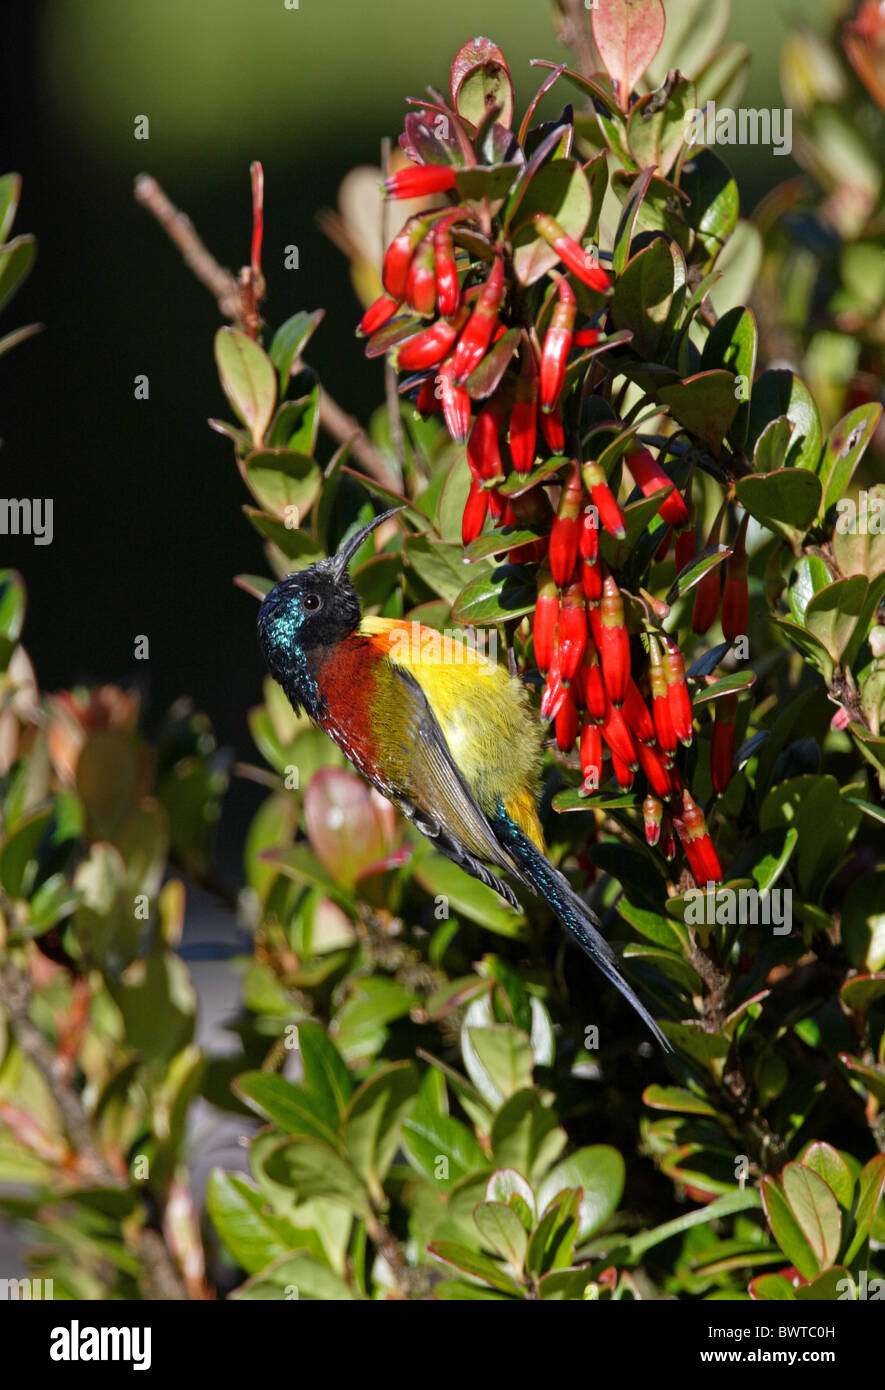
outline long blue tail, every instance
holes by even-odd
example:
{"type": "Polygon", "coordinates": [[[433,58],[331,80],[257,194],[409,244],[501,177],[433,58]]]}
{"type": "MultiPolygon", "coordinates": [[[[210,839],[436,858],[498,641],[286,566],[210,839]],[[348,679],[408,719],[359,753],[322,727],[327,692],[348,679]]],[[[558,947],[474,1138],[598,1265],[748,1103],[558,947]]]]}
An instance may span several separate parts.
{"type": "Polygon", "coordinates": [[[572,889],[565,878],[524,834],[502,808],[493,823],[497,838],[531,886],[542,896],[594,963],[634,1008],[666,1052],[673,1053],[671,1045],[621,972],[617,958],[598,928],[598,919],[572,889]]]}

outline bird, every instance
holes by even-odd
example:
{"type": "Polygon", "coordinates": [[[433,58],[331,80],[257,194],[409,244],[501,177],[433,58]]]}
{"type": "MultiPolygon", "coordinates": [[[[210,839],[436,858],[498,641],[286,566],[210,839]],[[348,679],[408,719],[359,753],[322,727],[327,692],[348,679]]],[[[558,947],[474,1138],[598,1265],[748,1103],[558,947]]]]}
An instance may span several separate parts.
{"type": "Polygon", "coordinates": [[[665,1051],[672,1052],[671,1045],[622,973],[617,956],[601,932],[599,919],[548,858],[537,809],[543,732],[524,685],[497,662],[453,636],[405,620],[365,615],[348,573],[349,562],[369,535],[402,507],[382,512],[344,541],[338,552],[280,579],[264,596],[258,615],[258,639],[269,673],[282,688],[296,714],[302,711],[334,741],[364,778],[388,799],[443,854],[517,908],[518,900],[502,873],[544,899],[581,948],[636,1011],[665,1051]]]}

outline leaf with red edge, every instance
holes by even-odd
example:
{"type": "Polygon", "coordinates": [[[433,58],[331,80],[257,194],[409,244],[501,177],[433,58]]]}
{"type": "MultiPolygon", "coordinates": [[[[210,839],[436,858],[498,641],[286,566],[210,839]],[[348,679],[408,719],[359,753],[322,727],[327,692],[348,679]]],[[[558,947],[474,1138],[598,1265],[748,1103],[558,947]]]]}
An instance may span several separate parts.
{"type": "Polygon", "coordinates": [[[501,50],[489,38],[477,37],[461,47],[452,64],[450,83],[452,102],[458,115],[478,128],[491,107],[501,107],[497,121],[508,128],[512,122],[514,100],[512,80],[506,60],[501,50]]]}
{"type": "Polygon", "coordinates": [[[627,112],[631,93],[659,50],[664,37],[666,17],[662,0],[598,0],[591,12],[591,25],[594,41],[607,72],[617,86],[621,110],[627,112]]]}

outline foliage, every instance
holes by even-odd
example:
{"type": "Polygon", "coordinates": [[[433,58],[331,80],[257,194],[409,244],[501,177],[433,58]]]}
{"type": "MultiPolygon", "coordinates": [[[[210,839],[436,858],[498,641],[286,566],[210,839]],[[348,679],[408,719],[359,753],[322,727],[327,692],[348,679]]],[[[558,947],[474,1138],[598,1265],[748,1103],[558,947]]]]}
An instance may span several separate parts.
{"type": "MultiPolygon", "coordinates": [[[[0,1048],[0,1177],[29,1189],[3,1206],[41,1235],[40,1263],[72,1297],[142,1294],[138,1233],[160,1231],[194,1298],[208,1294],[186,1169],[188,1108],[197,1095],[256,1124],[245,1173],[216,1170],[207,1191],[208,1220],[240,1277],[236,1298],[851,1299],[880,1275],[885,1177],[885,865],[884,490],[858,472],[880,457],[878,403],[835,392],[821,406],[793,366],[770,365],[773,325],[789,330],[807,367],[839,347],[841,291],[831,285],[824,330],[813,321],[819,281],[880,235],[881,186],[855,219],[834,219],[832,188],[798,228],[772,203],[746,221],[723,153],[685,142],[686,114],[711,100],[736,103],[746,54],[717,51],[718,34],[698,23],[666,31],[658,0],[628,35],[624,0],[599,0],[578,68],[546,65],[543,91],[569,88],[561,116],[532,128],[534,101],[514,129],[514,85],[501,50],[476,39],[455,58],[451,94],[416,103],[386,187],[415,192],[414,170],[436,170],[408,255],[456,267],[455,309],[437,318],[417,282],[395,294],[367,335],[369,355],[388,355],[388,398],[368,427],[324,458],[322,388],[305,361],[323,312],[298,311],[273,334],[260,326],[260,213],[237,320],[214,339],[219,378],[237,423],[211,422],[231,443],[271,574],[280,577],[333,551],[384,502],[405,510],[356,556],[352,577],[366,609],[495,642],[554,718],[541,805],[551,857],[588,897],[676,1050],[666,1062],[536,903],[514,910],[404,826],[270,681],[248,721],[269,790],[243,852],[253,952],[245,959],[236,1053],[209,1062],[193,1044],[194,996],[178,952],[185,889],[162,873],[168,857],[195,879],[211,873],[210,832],[225,779],[206,721],[176,708],[154,750],[136,732],[137,705],[119,690],[41,697],[20,645],[24,587],[7,574],[0,602],[3,836],[0,875],[7,1030],[0,1048]],[[599,566],[651,733],[630,725],[639,770],[598,751],[591,779],[580,728],[596,727],[586,682],[562,683],[575,712],[566,726],[539,649],[538,602],[567,542],[569,485],[599,510],[599,566]],[[534,402],[538,429],[527,454],[513,417],[525,378],[543,373],[550,318],[570,293],[577,306],[557,391],[534,402]],[[669,749],[657,717],[655,654],[683,654],[690,727],[669,749]],[[32,1018],[55,1055],[92,1139],[85,1154],[9,994],[25,978],[32,1018]],[[502,286],[479,360],[459,383],[454,344],[497,272],[502,286]],[[446,319],[459,327],[439,358],[397,371],[418,334],[446,319]],[[809,226],[826,227],[827,258],[802,261],[809,226]],[[599,475],[625,525],[605,527],[599,475]],[[425,238],[443,213],[453,244],[425,238]],[[789,292],[804,263],[806,295],[789,292]]],[[[585,646],[597,601],[583,582],[584,551],[555,583],[560,652],[565,591],[578,573],[585,646]]],[[[883,297],[863,307],[862,371],[874,374],[883,297]]],[[[240,585],[260,597],[273,581],[241,575],[240,585]]]]}

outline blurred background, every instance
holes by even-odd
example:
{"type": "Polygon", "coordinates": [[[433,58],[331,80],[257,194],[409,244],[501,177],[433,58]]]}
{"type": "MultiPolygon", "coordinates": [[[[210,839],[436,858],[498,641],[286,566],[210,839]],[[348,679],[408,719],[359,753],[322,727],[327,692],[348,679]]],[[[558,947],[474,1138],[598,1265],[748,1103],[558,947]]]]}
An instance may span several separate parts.
{"type": "MultiPolygon", "coordinates": [[[[155,0],[151,5],[123,5],[117,0],[48,0],[19,9],[3,50],[5,108],[0,171],[18,170],[25,181],[16,231],[37,234],[38,263],[4,328],[39,319],[46,330],[0,362],[0,462],[3,496],[54,498],[54,542],[38,548],[28,538],[0,537],[0,563],[21,569],[30,592],[25,641],[47,691],[86,680],[138,685],[151,729],[176,697],[187,693],[213,720],[220,741],[239,757],[252,756],[245,713],[259,695],[263,671],[254,636],[254,601],[231,585],[234,573],[264,569],[260,541],[240,513],[243,491],[228,442],[208,429],[207,417],[228,414],[211,356],[218,309],[132,194],[134,175],[148,170],[189,214],[218,260],[234,269],[248,259],[250,225],[249,160],[261,158],[265,172],[265,318],[274,327],[299,308],[326,307],[326,320],[310,346],[309,359],[340,404],[364,420],[382,396],[382,367],[366,363],[352,330],[359,314],[345,259],[316,226],[317,211],[335,206],[339,182],[353,164],[378,162],[380,139],[400,132],[406,95],[419,95],[428,81],[446,88],[450,59],[466,37],[484,32],[505,48],[523,109],[537,83],[529,59],[563,60],[548,0],[450,0],[433,6],[400,0],[301,0],[297,9],[274,0],[155,0]],[[284,270],[284,248],[299,247],[299,270],[284,270]],[[150,639],[150,660],[135,660],[135,637],[150,639]],[[149,400],[135,400],[134,378],[149,377],[149,400]],[[149,140],[135,139],[137,116],[149,118],[149,140]]],[[[729,39],[748,42],[755,56],[745,106],[778,106],[777,53],[788,18],[823,24],[836,6],[821,0],[744,0],[734,10],[729,39]]],[[[739,178],[746,212],[795,166],[749,146],[725,152],[739,178]]],[[[219,850],[228,875],[237,878],[244,825],[262,790],[235,782],[227,799],[219,850]]]]}

